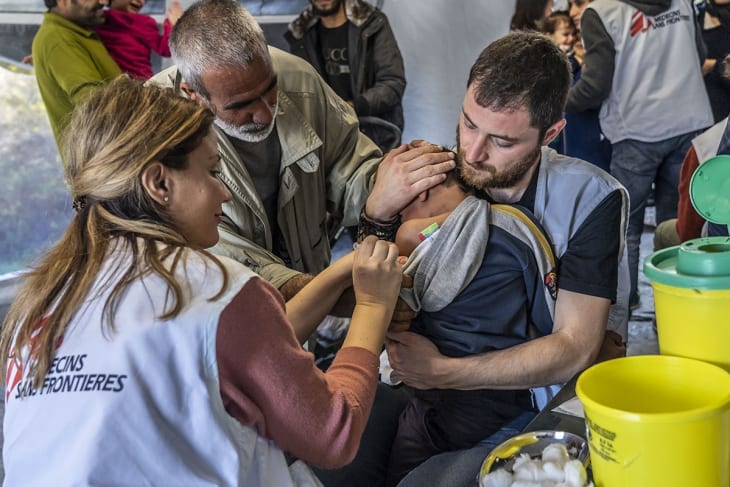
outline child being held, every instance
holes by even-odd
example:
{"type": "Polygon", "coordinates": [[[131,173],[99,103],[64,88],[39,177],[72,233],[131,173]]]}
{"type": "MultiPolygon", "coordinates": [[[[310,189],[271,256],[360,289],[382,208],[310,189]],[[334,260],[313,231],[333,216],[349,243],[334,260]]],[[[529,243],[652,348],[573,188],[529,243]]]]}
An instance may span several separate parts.
{"type": "MultiPolygon", "coordinates": [[[[401,296],[418,314],[408,330],[426,336],[446,356],[465,356],[506,348],[552,332],[554,307],[556,292],[555,259],[549,242],[534,217],[526,210],[511,205],[493,205],[468,193],[452,172],[445,182],[420,195],[402,214],[403,223],[396,234],[396,242],[402,254],[408,255],[403,271],[413,277],[413,288],[402,290],[401,296]]],[[[414,396],[401,415],[388,466],[388,484],[395,484],[420,463],[438,453],[471,447],[526,411],[535,411],[530,390],[432,390],[414,390],[414,396]]]]}
{"type": "Polygon", "coordinates": [[[183,10],[179,2],[175,0],[167,11],[167,17],[163,24],[163,33],[159,32],[157,22],[150,16],[138,13],[145,4],[145,0],[110,0],[110,8],[105,11],[106,23],[96,28],[96,32],[99,36],[112,57],[117,63],[122,71],[135,78],[148,79],[154,74],[151,65],[150,55],[152,51],[163,57],[170,57],[168,40],[173,27],[182,14],[183,10]]]}

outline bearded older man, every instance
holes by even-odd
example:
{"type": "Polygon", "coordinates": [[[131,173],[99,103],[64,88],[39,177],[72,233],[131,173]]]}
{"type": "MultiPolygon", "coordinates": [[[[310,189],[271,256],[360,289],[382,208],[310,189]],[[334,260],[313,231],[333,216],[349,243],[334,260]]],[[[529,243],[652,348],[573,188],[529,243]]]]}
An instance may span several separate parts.
{"type": "MultiPolygon", "coordinates": [[[[179,89],[188,96],[208,105],[215,114],[222,167],[220,177],[234,197],[225,205],[219,243],[213,251],[233,258],[247,265],[278,288],[287,299],[294,295],[311,277],[329,264],[331,252],[326,225],[329,214],[349,227],[367,216],[361,213],[381,157],[379,149],[358,130],[357,118],[351,107],[336,95],[310,65],[300,58],[267,46],[261,28],[244,8],[230,0],[204,0],[189,7],[173,28],[170,40],[171,55],[176,66],[157,75],[153,81],[179,89]]],[[[406,166],[409,177],[401,181],[398,191],[415,198],[419,192],[442,181],[455,162],[433,145],[424,146],[385,158],[406,166]]]]}

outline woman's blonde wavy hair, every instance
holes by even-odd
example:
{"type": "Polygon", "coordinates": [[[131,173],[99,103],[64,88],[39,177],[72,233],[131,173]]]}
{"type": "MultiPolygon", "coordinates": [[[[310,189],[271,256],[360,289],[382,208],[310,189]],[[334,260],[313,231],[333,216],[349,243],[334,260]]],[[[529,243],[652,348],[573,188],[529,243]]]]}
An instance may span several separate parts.
{"type": "MultiPolygon", "coordinates": [[[[154,160],[179,171],[187,167],[189,153],[198,146],[211,129],[214,116],[208,109],[182,97],[171,90],[121,76],[96,90],[74,110],[61,143],[66,179],[77,213],[61,238],[25,277],[23,285],[4,321],[0,335],[0,363],[7,364],[9,359],[20,359],[16,351],[27,350],[25,367],[35,386],[39,388],[53,358],[56,344],[64,334],[66,327],[87,297],[111,249],[123,247],[129,250],[132,259],[117,262],[115,269],[101,285],[102,290],[114,286],[104,307],[104,322],[113,332],[115,312],[126,286],[143,275],[156,274],[168,284],[169,302],[160,319],[175,317],[183,307],[181,287],[173,274],[187,247],[187,241],[177,230],[162,206],[156,203],[143,188],[141,174],[154,160]]],[[[204,250],[195,250],[214,262],[223,272],[223,285],[214,299],[226,288],[228,277],[220,261],[204,250]]]]}

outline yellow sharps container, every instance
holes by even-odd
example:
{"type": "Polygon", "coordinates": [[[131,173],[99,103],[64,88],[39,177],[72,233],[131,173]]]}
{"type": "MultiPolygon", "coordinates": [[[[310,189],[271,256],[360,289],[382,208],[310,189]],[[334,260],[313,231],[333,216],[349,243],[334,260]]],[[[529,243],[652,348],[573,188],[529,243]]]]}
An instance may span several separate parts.
{"type": "MultiPolygon", "coordinates": [[[[688,241],[677,246],[658,251],[647,258],[644,264],[644,272],[653,285],[659,349],[661,354],[690,357],[716,364],[730,371],[730,237],[708,237],[688,241]]],[[[726,224],[730,222],[730,156],[718,156],[703,163],[694,173],[690,185],[690,194],[693,204],[702,217],[712,222],[726,224]]]]}

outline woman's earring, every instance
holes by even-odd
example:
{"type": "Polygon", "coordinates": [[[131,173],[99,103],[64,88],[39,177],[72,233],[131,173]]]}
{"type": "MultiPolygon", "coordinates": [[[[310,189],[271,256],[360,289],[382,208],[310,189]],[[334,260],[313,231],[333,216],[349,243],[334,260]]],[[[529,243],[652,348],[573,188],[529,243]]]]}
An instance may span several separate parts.
{"type": "Polygon", "coordinates": [[[166,202],[169,202],[169,196],[164,196],[163,200],[166,202]]]}

